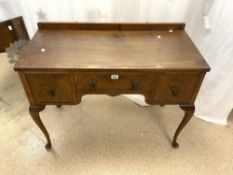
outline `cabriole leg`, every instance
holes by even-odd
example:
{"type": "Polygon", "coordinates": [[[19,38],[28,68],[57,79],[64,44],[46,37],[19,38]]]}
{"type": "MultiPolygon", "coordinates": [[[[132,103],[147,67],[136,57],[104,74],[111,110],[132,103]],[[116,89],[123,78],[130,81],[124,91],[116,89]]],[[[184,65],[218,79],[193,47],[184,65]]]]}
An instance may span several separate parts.
{"type": "Polygon", "coordinates": [[[193,115],[195,110],[195,106],[193,105],[180,105],[180,108],[185,111],[185,114],[183,119],[177,129],[175,133],[173,138],[172,145],[174,148],[178,148],[179,146],[178,142],[177,144],[177,139],[180,133],[186,125],[189,122],[193,115]]]}
{"type": "Polygon", "coordinates": [[[29,110],[30,113],[32,118],[34,121],[38,126],[41,130],[45,136],[47,140],[47,144],[45,145],[46,149],[52,148],[51,147],[51,142],[50,137],[45,127],[40,118],[39,112],[41,112],[45,107],[45,105],[30,105],[29,110]]]}

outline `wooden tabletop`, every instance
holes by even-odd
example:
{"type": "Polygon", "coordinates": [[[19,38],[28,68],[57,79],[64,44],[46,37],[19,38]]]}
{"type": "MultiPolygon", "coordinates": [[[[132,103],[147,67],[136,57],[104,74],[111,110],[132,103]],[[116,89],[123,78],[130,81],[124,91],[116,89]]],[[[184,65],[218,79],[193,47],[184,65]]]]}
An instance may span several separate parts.
{"type": "Polygon", "coordinates": [[[31,71],[47,70],[62,71],[66,70],[97,69],[139,69],[148,70],[152,69],[161,70],[173,69],[184,70],[196,69],[205,71],[209,71],[209,67],[183,28],[184,28],[184,24],[102,24],[74,24],[68,23],[64,24],[60,23],[39,23],[39,29],[28,46],[25,53],[15,65],[15,70],[20,71],[30,70],[31,71]]]}

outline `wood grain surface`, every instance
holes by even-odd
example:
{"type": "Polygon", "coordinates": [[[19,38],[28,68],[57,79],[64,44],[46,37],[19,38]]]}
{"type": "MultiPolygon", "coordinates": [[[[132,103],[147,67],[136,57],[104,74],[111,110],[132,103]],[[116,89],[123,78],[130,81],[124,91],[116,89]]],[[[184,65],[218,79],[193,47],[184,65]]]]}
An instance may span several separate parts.
{"type": "MultiPolygon", "coordinates": [[[[174,30],[170,33],[167,26],[167,30],[144,30],[140,31],[130,30],[80,30],[58,29],[53,29],[58,25],[54,24],[52,29],[43,29],[45,26],[37,32],[32,41],[25,54],[17,63],[14,70],[44,70],[63,71],[67,69],[71,70],[86,69],[92,70],[99,69],[154,69],[158,70],[175,69],[185,70],[196,69],[206,71],[210,68],[184,30],[174,30]]],[[[51,28],[52,24],[48,24],[48,28],[51,28]]],[[[138,25],[136,25],[136,29],[138,29],[138,25]]]]}

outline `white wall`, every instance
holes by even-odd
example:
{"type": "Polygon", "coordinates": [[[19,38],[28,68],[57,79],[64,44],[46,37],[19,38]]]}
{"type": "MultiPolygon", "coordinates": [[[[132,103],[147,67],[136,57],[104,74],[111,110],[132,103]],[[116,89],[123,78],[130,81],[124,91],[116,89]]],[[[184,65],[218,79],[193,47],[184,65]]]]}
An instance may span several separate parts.
{"type": "Polygon", "coordinates": [[[186,19],[187,25],[186,29],[189,34],[211,67],[211,72],[207,73],[204,81],[195,104],[196,108],[195,116],[208,121],[220,124],[227,124],[227,118],[233,107],[233,0],[211,0],[212,4],[207,15],[208,15],[211,25],[212,26],[210,30],[206,30],[204,26],[203,18],[204,10],[204,0],[195,0],[191,5],[186,19]]]}
{"type": "Polygon", "coordinates": [[[23,0],[19,1],[15,0],[0,0],[0,20],[2,20],[17,16],[20,14],[23,15],[30,36],[34,36],[33,35],[37,28],[37,24],[38,20],[59,21],[82,21],[91,22],[95,21],[110,22],[134,22],[138,21],[145,22],[151,21],[158,22],[183,22],[191,0],[39,0],[23,0]]]}

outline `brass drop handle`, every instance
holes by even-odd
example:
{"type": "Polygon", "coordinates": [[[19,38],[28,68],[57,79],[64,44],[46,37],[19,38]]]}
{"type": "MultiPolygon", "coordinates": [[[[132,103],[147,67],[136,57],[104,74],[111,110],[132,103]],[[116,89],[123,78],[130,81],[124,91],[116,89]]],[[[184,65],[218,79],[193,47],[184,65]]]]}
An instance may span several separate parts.
{"type": "Polygon", "coordinates": [[[47,91],[47,92],[50,97],[54,97],[55,95],[55,88],[51,87],[49,87],[47,91]]]}
{"type": "Polygon", "coordinates": [[[133,89],[133,90],[138,88],[140,85],[139,81],[135,80],[134,80],[132,81],[131,82],[131,89],[133,89]]]}
{"type": "Polygon", "coordinates": [[[178,87],[177,86],[173,86],[169,89],[171,89],[171,92],[172,96],[177,96],[178,92],[178,87]]]}
{"type": "Polygon", "coordinates": [[[88,83],[89,83],[89,87],[92,89],[95,89],[96,87],[96,80],[89,80],[88,83]]]}

